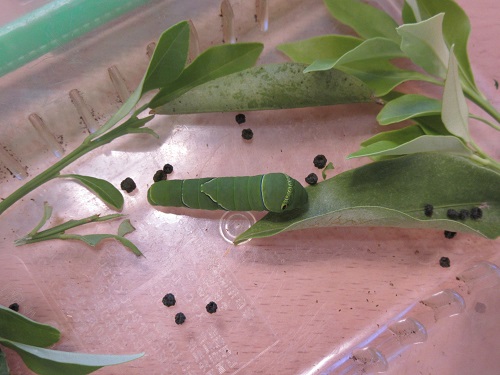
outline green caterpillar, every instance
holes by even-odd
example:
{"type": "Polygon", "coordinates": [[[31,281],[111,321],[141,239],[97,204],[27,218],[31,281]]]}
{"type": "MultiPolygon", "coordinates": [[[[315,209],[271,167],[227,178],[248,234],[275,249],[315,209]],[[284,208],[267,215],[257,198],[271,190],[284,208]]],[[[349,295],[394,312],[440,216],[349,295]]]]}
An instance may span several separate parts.
{"type": "Polygon", "coordinates": [[[283,212],[304,206],[307,202],[308,196],[304,187],[296,180],[283,173],[271,173],[254,176],[206,178],[179,180],[165,180],[154,183],[148,190],[148,200],[150,204],[157,206],[169,206],[211,210],[254,211],[260,211],[283,212]]]}

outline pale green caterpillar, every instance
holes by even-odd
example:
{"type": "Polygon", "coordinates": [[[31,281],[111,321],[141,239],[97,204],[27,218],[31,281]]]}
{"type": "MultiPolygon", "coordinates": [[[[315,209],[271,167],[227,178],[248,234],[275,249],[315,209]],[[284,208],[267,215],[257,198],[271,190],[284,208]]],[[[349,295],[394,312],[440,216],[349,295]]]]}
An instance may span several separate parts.
{"type": "Polygon", "coordinates": [[[154,183],[148,190],[148,200],[150,204],[157,206],[168,206],[212,210],[251,211],[261,211],[282,212],[302,207],[307,203],[308,197],[306,190],[299,182],[283,173],[271,173],[254,176],[206,178],[179,180],[165,180],[154,183]]]}

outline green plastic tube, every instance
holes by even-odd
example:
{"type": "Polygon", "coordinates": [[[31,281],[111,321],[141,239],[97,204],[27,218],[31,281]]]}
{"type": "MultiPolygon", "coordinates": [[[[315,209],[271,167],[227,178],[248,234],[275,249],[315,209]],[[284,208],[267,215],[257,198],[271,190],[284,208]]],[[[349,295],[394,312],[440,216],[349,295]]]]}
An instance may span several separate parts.
{"type": "Polygon", "coordinates": [[[56,0],[0,28],[0,77],[64,44],[118,17],[152,0],[56,0]]]}

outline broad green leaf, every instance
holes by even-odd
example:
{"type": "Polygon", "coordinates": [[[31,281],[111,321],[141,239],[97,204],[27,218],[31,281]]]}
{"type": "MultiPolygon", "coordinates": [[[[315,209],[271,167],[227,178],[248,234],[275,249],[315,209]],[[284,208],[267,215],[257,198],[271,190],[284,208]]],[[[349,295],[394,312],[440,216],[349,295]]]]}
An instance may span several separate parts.
{"type": "Polygon", "coordinates": [[[467,85],[475,89],[476,87],[474,78],[470,64],[467,51],[467,45],[471,27],[468,17],[464,10],[453,0],[412,0],[417,3],[422,19],[428,19],[440,13],[444,13],[443,26],[442,30],[445,42],[450,49],[453,44],[455,47],[455,55],[458,61],[460,76],[463,78],[467,85]]]}
{"type": "Polygon", "coordinates": [[[189,43],[190,27],[188,21],[181,21],[164,32],[160,37],[153,54],[144,78],[144,83],[142,89],[142,93],[155,89],[163,87],[177,78],[182,72],[185,66],[187,59],[189,47],[189,43]]]}
{"type": "Polygon", "coordinates": [[[429,73],[439,77],[444,78],[446,74],[449,55],[448,49],[443,38],[442,26],[444,15],[445,14],[441,13],[429,19],[413,24],[406,24],[397,28],[397,32],[402,36],[401,48],[413,62],[421,67],[429,73]]]}
{"type": "Polygon", "coordinates": [[[353,49],[347,52],[339,58],[335,60],[328,60],[329,64],[323,60],[319,61],[323,61],[321,69],[316,66],[320,64],[315,62],[305,69],[305,72],[335,68],[351,63],[363,62],[373,60],[379,61],[382,60],[387,60],[400,57],[405,57],[405,54],[401,50],[398,43],[386,38],[376,37],[365,41],[353,49]]]}
{"type": "Polygon", "coordinates": [[[35,227],[28,235],[27,233],[27,237],[33,236],[39,229],[43,227],[52,214],[52,207],[46,202],[44,202],[44,212],[42,217],[40,221],[35,227]]]}
{"type": "Polygon", "coordinates": [[[431,77],[415,71],[411,71],[400,69],[396,67],[386,60],[380,61],[367,61],[363,63],[356,63],[345,66],[340,66],[339,69],[356,77],[362,81],[373,90],[376,97],[380,97],[387,94],[396,87],[405,82],[415,80],[425,81],[433,83],[438,82],[431,77]]]}
{"type": "Polygon", "coordinates": [[[277,49],[282,52],[295,62],[310,64],[317,60],[336,60],[345,54],[361,44],[363,40],[352,36],[338,35],[324,35],[294,42],[287,43],[279,45],[277,49]]]}
{"type": "Polygon", "coordinates": [[[136,89],[114,115],[99,129],[91,135],[91,138],[96,138],[110,129],[132,111],[144,93],[153,89],[159,88],[169,83],[178,78],[185,66],[187,59],[189,44],[189,23],[186,21],[182,21],[163,32],[159,39],[148,67],[144,76],[136,89]]]}
{"type": "Polygon", "coordinates": [[[66,352],[36,347],[0,338],[0,343],[7,347],[16,351],[21,357],[26,365],[34,372],[41,375],[86,375],[103,367],[125,363],[142,357],[145,353],[125,355],[111,355],[93,354],[66,352]]]}
{"type": "Polygon", "coordinates": [[[442,108],[442,120],[449,132],[463,139],[464,141],[469,142],[470,138],[468,127],[468,109],[467,105],[458,74],[458,64],[452,49],[449,58],[448,70],[443,91],[442,108]]]}
{"type": "Polygon", "coordinates": [[[60,340],[60,332],[54,327],[36,322],[19,313],[12,310],[7,307],[0,305],[0,337],[9,340],[20,342],[26,344],[43,347],[52,345],[60,340]]]}
{"type": "Polygon", "coordinates": [[[332,16],[342,23],[349,26],[365,39],[376,37],[384,37],[399,42],[400,39],[395,30],[398,25],[387,13],[379,9],[356,0],[324,0],[324,1],[332,16]]]}
{"type": "Polygon", "coordinates": [[[9,375],[10,373],[5,354],[0,347],[0,375],[9,375]]]}
{"type": "Polygon", "coordinates": [[[119,211],[123,209],[124,199],[120,192],[114,185],[109,182],[102,179],[92,177],[73,174],[68,174],[57,176],[63,178],[70,178],[75,179],[81,183],[86,187],[93,192],[104,202],[112,208],[119,211]]]}
{"type": "Polygon", "coordinates": [[[63,235],[61,239],[67,239],[80,240],[93,247],[97,246],[101,241],[108,239],[114,239],[122,243],[126,247],[132,251],[136,256],[143,256],[142,252],[130,241],[125,238],[118,235],[106,234],[102,234],[80,235],[73,234],[69,235],[63,235]]]}
{"type": "Polygon", "coordinates": [[[436,115],[441,113],[441,101],[436,99],[430,98],[426,96],[415,94],[408,94],[400,97],[387,103],[379,113],[377,116],[377,120],[381,126],[395,123],[416,117],[432,115],[436,115]]]}
{"type": "Polygon", "coordinates": [[[118,236],[122,237],[136,230],[136,229],[131,223],[129,219],[126,219],[120,223],[118,230],[118,236]]]}
{"type": "Polygon", "coordinates": [[[263,49],[263,45],[259,43],[238,43],[236,44],[228,44],[211,47],[201,54],[188,66],[184,70],[177,79],[161,88],[159,93],[153,98],[149,104],[150,108],[154,109],[178,97],[193,88],[206,82],[252,67],[255,63],[263,49]]]}
{"type": "Polygon", "coordinates": [[[334,166],[332,162],[329,162],[326,166],[322,171],[322,176],[323,180],[325,180],[327,176],[326,172],[329,170],[334,170],[334,166]]]}
{"type": "Polygon", "coordinates": [[[500,195],[498,191],[500,184],[500,173],[481,166],[464,157],[442,153],[428,153],[414,154],[377,162],[344,172],[314,186],[306,187],[309,198],[308,207],[282,214],[268,214],[236,239],[234,243],[239,243],[248,239],[272,236],[287,231],[310,228],[337,226],[370,226],[436,229],[469,232],[493,239],[500,235],[500,195]],[[448,219],[446,213],[449,208],[459,209],[469,209],[476,206],[481,206],[484,216],[479,220],[456,221],[448,219]],[[426,203],[434,205],[434,215],[429,218],[425,216],[423,208],[426,203]]]}
{"type": "Polygon", "coordinates": [[[257,110],[306,107],[359,102],[368,102],[373,100],[372,91],[358,79],[340,71],[334,70],[304,74],[305,65],[298,63],[281,63],[279,64],[268,64],[255,67],[208,82],[193,89],[177,99],[155,109],[156,113],[163,114],[172,114],[229,111],[257,110]]]}

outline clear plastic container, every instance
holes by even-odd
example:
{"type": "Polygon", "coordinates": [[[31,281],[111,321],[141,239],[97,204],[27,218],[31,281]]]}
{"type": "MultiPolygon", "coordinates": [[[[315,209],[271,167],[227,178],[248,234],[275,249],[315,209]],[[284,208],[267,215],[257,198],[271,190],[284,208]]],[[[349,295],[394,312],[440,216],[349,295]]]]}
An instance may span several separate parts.
{"type": "MultiPolygon", "coordinates": [[[[49,182],[24,198],[0,216],[0,304],[20,303],[22,312],[39,321],[56,325],[64,335],[57,348],[95,353],[147,353],[143,358],[120,366],[101,369],[100,374],[236,374],[352,374],[376,372],[395,374],[494,374],[499,368],[498,280],[499,242],[464,234],[447,241],[440,232],[389,228],[328,228],[299,231],[233,246],[226,240],[253,220],[253,215],[171,209],[158,210],[148,205],[145,194],[155,172],[168,162],[174,166],[173,178],[245,175],[282,171],[300,180],[312,171],[312,159],[320,152],[335,164],[335,174],[364,164],[367,160],[345,160],[346,155],[356,150],[360,142],[381,130],[374,119],[380,107],[368,103],[317,108],[246,113],[246,126],[253,128],[254,140],[244,143],[233,113],[156,117],[151,126],[160,136],[159,140],[146,135],[129,135],[91,153],[67,168],[66,172],[105,178],[116,186],[126,177],[133,177],[139,188],[125,198],[125,212],[137,230],[128,236],[146,256],[139,258],[111,240],[94,249],[78,242],[52,241],[14,248],[13,241],[29,232],[41,218],[44,200],[55,208],[50,224],[111,211],[79,184],[68,181],[49,182]],[[176,296],[177,304],[167,309],[160,300],[169,291],[176,296]],[[216,314],[207,314],[204,306],[211,300],[220,306],[216,314]],[[182,326],[175,325],[174,315],[181,310],[188,318],[182,326]],[[451,259],[451,268],[440,268],[439,259],[444,255],[451,259]]],[[[322,2],[262,1],[258,12],[253,1],[234,0],[221,12],[220,1],[155,1],[86,34],[0,78],[1,147],[0,196],[5,196],[77,146],[92,127],[101,126],[121,104],[120,93],[110,79],[109,68],[123,78],[121,92],[134,90],[148,64],[147,48],[166,28],[183,19],[191,19],[197,31],[200,51],[232,36],[238,41],[264,41],[265,49],[259,63],[286,60],[275,48],[276,44],[327,33],[350,33],[331,19],[322,2]],[[263,7],[268,2],[267,32],[263,7]],[[232,11],[232,24],[226,18],[232,11]]],[[[484,0],[479,8],[477,2],[460,0],[473,23],[469,50],[479,86],[498,109],[500,100],[494,84],[500,52],[494,48],[499,28],[496,15],[500,9],[496,0],[484,0]]],[[[487,128],[472,128],[486,150],[500,159],[500,152],[487,128]]],[[[82,227],[77,233],[116,232],[117,221],[82,227]]],[[[8,351],[9,363],[15,374],[30,374],[17,356],[8,351]]],[[[400,2],[380,2],[384,8],[396,14],[400,2]]]]}

